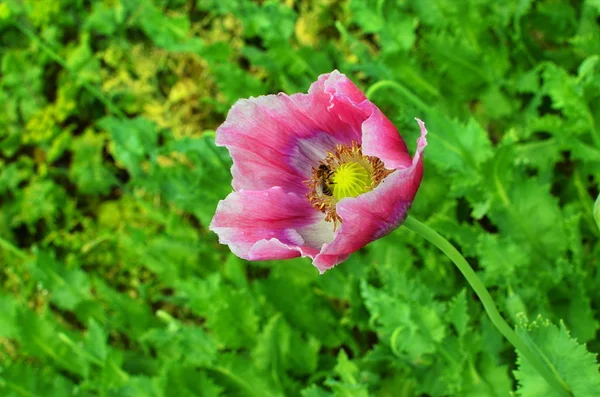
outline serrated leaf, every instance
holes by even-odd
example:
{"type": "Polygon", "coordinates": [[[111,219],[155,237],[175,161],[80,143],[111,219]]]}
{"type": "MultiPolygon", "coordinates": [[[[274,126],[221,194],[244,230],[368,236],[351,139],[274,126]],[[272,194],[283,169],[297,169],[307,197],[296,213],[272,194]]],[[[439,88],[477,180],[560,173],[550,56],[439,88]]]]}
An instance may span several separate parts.
{"type": "Polygon", "coordinates": [[[448,308],[448,315],[451,322],[460,336],[464,335],[467,330],[467,328],[470,318],[468,312],[467,302],[466,297],[466,291],[464,288],[459,294],[454,297],[450,304],[448,308]]]}
{"type": "Polygon", "coordinates": [[[357,397],[368,397],[369,395],[367,386],[361,383],[359,367],[349,359],[347,354],[344,350],[340,350],[337,357],[337,363],[334,369],[337,379],[331,377],[326,380],[325,384],[332,388],[336,396],[357,397]]]}
{"type": "Polygon", "coordinates": [[[443,170],[449,170],[459,175],[460,184],[452,187],[459,192],[466,187],[476,185],[480,178],[478,172],[480,165],[490,158],[492,154],[490,141],[485,130],[473,119],[469,120],[468,124],[464,125],[456,121],[450,121],[438,111],[433,111],[428,114],[426,123],[430,136],[427,157],[443,170]]]}
{"type": "Polygon", "coordinates": [[[516,243],[509,237],[491,234],[481,234],[477,242],[477,254],[481,264],[484,269],[483,277],[487,284],[493,285],[505,282],[513,277],[517,269],[527,266],[531,263],[528,251],[524,249],[516,243]]]}
{"type": "Polygon", "coordinates": [[[70,380],[61,374],[54,371],[53,368],[36,368],[21,362],[10,365],[4,366],[0,375],[0,391],[4,397],[10,397],[36,396],[59,397],[63,397],[75,393],[76,388],[70,380]]]}
{"type": "Polygon", "coordinates": [[[262,397],[283,397],[284,393],[280,388],[272,383],[256,369],[252,362],[242,356],[238,356],[230,354],[223,354],[218,366],[213,367],[213,370],[216,374],[216,378],[218,375],[219,384],[227,385],[229,393],[227,395],[235,396],[262,397]]]}
{"type": "Polygon", "coordinates": [[[552,99],[553,107],[562,110],[570,121],[569,129],[565,132],[581,133],[593,129],[594,121],[593,117],[589,110],[582,87],[578,85],[575,78],[571,76],[563,69],[552,63],[549,63],[544,66],[543,75],[544,82],[542,88],[552,99]]]}
{"type": "Polygon", "coordinates": [[[314,374],[319,367],[319,353],[322,346],[318,339],[312,335],[304,336],[300,334],[297,330],[292,329],[290,345],[293,346],[302,346],[302,349],[291,350],[288,361],[288,370],[294,374],[301,375],[307,375],[314,374]]]}
{"type": "Polygon", "coordinates": [[[277,314],[270,319],[264,327],[258,338],[256,346],[252,352],[252,358],[257,367],[266,373],[270,373],[274,381],[281,384],[286,376],[285,371],[290,371],[295,374],[306,375],[312,374],[317,369],[318,361],[318,354],[321,344],[313,337],[305,338],[296,330],[292,329],[285,321],[281,315],[277,314]]]}
{"type": "Polygon", "coordinates": [[[275,381],[279,382],[279,375],[287,366],[288,355],[290,354],[290,345],[291,329],[282,319],[280,315],[276,315],[271,318],[264,327],[262,332],[259,336],[255,347],[252,353],[253,360],[258,368],[266,373],[270,373],[275,377],[275,381]]]}
{"type": "Polygon", "coordinates": [[[153,346],[161,357],[166,360],[173,360],[184,365],[208,367],[216,358],[217,354],[217,346],[210,336],[199,326],[190,326],[184,325],[167,314],[162,312],[162,319],[168,322],[168,326],[164,328],[153,328],[143,335],[141,340],[147,342],[153,346]]]}
{"type": "MultiPolygon", "coordinates": [[[[429,297],[414,292],[420,288],[415,285],[412,295],[408,289],[404,291],[398,291],[393,295],[363,283],[361,287],[361,294],[365,300],[365,304],[370,313],[371,319],[376,325],[376,329],[379,335],[391,348],[394,353],[399,356],[406,355],[409,360],[420,361],[427,355],[434,353],[437,345],[443,340],[446,333],[446,329],[439,312],[441,307],[429,297]]],[[[406,279],[404,284],[408,286],[406,279]]]]}
{"type": "Polygon", "coordinates": [[[170,368],[167,374],[167,379],[165,383],[165,395],[175,395],[179,397],[218,397],[222,396],[224,392],[224,388],[220,386],[204,371],[198,372],[198,369],[193,367],[184,367],[177,363],[170,368]]]}
{"type": "Polygon", "coordinates": [[[222,289],[219,294],[215,297],[217,300],[210,309],[210,315],[207,322],[208,328],[212,330],[217,340],[224,345],[230,348],[235,348],[248,347],[253,345],[257,337],[258,323],[258,317],[254,307],[247,291],[233,291],[229,289],[222,289]]]}
{"type": "MultiPolygon", "coordinates": [[[[520,336],[541,355],[544,361],[553,367],[558,374],[569,387],[574,397],[583,397],[600,395],[600,377],[598,364],[596,360],[596,355],[589,353],[586,347],[573,339],[563,323],[558,327],[554,325],[548,320],[539,317],[531,323],[523,322],[517,331],[520,336]]],[[[553,389],[529,362],[518,353],[517,363],[519,368],[515,373],[519,386],[517,390],[518,394],[523,397],[544,396],[560,396],[561,394],[553,389]]]]}

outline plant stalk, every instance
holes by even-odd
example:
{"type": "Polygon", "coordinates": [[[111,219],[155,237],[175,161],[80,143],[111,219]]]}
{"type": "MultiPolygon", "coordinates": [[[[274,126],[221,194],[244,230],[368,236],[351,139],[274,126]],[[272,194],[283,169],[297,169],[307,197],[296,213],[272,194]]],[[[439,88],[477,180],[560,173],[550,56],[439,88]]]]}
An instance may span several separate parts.
{"type": "Polygon", "coordinates": [[[555,391],[564,396],[572,396],[570,388],[555,370],[537,353],[526,344],[507,323],[499,312],[493,299],[484,285],[466,260],[454,246],[447,240],[431,228],[412,217],[408,216],[404,223],[405,227],[421,236],[439,248],[457,266],[477,295],[481,301],[487,314],[491,321],[498,330],[538,372],[555,391]]]}

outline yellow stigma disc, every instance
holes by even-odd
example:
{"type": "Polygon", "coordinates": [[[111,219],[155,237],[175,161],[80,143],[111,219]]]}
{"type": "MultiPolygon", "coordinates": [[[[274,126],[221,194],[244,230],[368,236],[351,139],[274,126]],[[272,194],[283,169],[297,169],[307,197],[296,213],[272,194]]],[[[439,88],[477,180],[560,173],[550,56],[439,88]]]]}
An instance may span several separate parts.
{"type": "Polygon", "coordinates": [[[332,177],[332,182],[331,186],[333,195],[338,201],[346,197],[356,197],[372,189],[372,182],[371,171],[358,162],[351,161],[342,164],[336,169],[332,177]]]}

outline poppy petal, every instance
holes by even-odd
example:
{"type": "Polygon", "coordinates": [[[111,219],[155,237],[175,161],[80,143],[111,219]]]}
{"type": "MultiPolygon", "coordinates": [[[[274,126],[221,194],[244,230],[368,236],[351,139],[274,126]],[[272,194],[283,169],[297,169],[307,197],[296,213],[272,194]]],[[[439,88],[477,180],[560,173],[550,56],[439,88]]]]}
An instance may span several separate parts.
{"type": "Polygon", "coordinates": [[[250,191],[246,190],[231,193],[226,199],[219,202],[215,215],[209,228],[217,234],[221,243],[229,245],[233,253],[242,258],[250,260],[284,259],[296,257],[300,255],[314,257],[325,243],[333,239],[333,225],[325,221],[322,213],[314,209],[303,196],[299,196],[294,193],[286,192],[280,187],[274,187],[264,191],[250,191]]]}
{"type": "Polygon", "coordinates": [[[323,158],[327,151],[335,149],[336,144],[350,144],[361,140],[361,125],[369,115],[369,111],[359,104],[366,100],[360,90],[345,76],[336,71],[329,74],[323,75],[310,88],[308,94],[294,94],[289,96],[284,94],[262,96],[237,101],[230,110],[226,120],[216,131],[216,145],[228,147],[234,163],[232,169],[234,189],[263,190],[275,186],[280,186],[286,190],[302,194],[306,193],[304,182],[317,161],[323,158]]]}
{"type": "Polygon", "coordinates": [[[404,220],[415,196],[421,181],[423,173],[422,152],[427,144],[426,139],[427,131],[423,122],[417,119],[421,130],[421,135],[418,140],[417,151],[410,167],[398,169],[382,181],[380,185],[372,191],[353,198],[347,198],[340,201],[337,206],[337,213],[342,219],[341,227],[336,233],[333,241],[325,245],[319,254],[315,257],[313,264],[322,272],[344,261],[351,254],[369,243],[386,235],[399,226],[404,220]]]}

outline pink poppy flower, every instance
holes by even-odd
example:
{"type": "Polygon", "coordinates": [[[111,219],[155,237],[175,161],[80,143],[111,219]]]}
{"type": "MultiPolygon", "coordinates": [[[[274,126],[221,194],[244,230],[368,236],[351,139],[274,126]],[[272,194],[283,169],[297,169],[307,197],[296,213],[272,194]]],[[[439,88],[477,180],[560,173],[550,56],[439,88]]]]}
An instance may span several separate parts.
{"type": "Polygon", "coordinates": [[[216,131],[216,145],[227,147],[233,159],[232,174],[234,191],[219,203],[210,227],[219,237],[220,243],[228,245],[234,254],[248,260],[265,260],[310,257],[321,273],[347,259],[349,255],[367,244],[388,234],[403,222],[420,184],[423,172],[422,153],[427,144],[425,124],[417,118],[421,132],[415,156],[411,157],[403,140],[392,123],[345,75],[336,71],[321,76],[310,87],[308,94],[272,95],[240,100],[233,105],[225,121],[216,131]]]}

